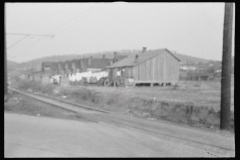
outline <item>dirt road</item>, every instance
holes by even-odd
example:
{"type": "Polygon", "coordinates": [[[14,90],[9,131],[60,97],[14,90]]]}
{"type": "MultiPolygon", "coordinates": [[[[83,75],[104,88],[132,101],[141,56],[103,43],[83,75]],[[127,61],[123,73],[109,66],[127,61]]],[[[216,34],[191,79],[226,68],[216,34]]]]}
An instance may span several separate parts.
{"type": "MultiPolygon", "coordinates": [[[[79,121],[58,119],[42,117],[5,113],[4,116],[5,121],[4,136],[4,156],[7,157],[215,157],[205,150],[184,144],[165,139],[160,138],[140,131],[102,122],[83,122],[79,121]]],[[[220,156],[235,156],[233,155],[226,154],[224,155],[217,155],[220,156]]]]}

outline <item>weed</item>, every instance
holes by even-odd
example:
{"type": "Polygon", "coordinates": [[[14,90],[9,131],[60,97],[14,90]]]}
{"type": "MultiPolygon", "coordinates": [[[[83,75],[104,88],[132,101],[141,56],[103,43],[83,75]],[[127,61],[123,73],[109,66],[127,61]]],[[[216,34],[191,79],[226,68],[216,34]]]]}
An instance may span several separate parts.
{"type": "Polygon", "coordinates": [[[201,84],[197,83],[193,85],[195,86],[193,87],[201,87],[201,84]]]}
{"type": "Polygon", "coordinates": [[[121,94],[117,93],[112,93],[109,95],[108,96],[106,103],[108,105],[110,105],[117,104],[122,97],[121,98],[121,94]]]}
{"type": "Polygon", "coordinates": [[[53,94],[54,90],[56,87],[52,84],[44,84],[46,85],[42,85],[41,90],[42,93],[53,94]]]}
{"type": "Polygon", "coordinates": [[[179,89],[180,86],[176,83],[173,87],[174,91],[175,90],[179,89]]]}

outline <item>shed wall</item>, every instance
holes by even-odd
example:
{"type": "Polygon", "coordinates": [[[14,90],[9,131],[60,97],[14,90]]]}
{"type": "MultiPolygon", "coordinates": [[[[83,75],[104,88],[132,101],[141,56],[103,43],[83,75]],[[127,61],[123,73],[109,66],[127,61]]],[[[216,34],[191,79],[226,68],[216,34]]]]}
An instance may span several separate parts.
{"type": "Polygon", "coordinates": [[[152,81],[159,82],[164,80],[163,74],[164,60],[164,56],[162,53],[161,55],[154,57],[146,61],[141,63],[138,65],[133,67],[133,77],[135,81],[143,81],[150,82],[152,81]]]}
{"type": "Polygon", "coordinates": [[[166,71],[166,79],[164,79],[168,82],[172,82],[174,83],[179,81],[179,61],[177,61],[174,57],[169,54],[165,53],[166,63],[167,61],[165,69],[166,71]]]}

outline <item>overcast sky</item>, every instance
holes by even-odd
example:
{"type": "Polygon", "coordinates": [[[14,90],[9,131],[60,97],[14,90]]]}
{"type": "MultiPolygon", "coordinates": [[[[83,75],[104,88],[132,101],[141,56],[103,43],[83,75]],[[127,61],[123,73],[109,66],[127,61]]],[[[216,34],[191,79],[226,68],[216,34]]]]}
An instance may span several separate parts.
{"type": "Polygon", "coordinates": [[[151,50],[155,49],[166,48],[183,54],[207,59],[218,60],[222,60],[223,19],[224,21],[224,3],[134,3],[117,2],[113,3],[5,3],[5,21],[7,33],[20,33],[50,35],[55,35],[55,38],[41,37],[27,37],[15,45],[13,45],[25,36],[7,34],[7,53],[8,59],[18,62],[22,62],[47,56],[56,55],[79,54],[128,49],[142,49],[142,47],[146,47],[151,50]]]}

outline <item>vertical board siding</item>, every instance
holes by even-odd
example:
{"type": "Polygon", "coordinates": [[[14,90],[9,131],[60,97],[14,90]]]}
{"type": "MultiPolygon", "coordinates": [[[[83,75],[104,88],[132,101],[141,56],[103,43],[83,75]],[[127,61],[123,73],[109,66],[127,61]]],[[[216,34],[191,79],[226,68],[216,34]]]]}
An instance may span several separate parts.
{"type": "Polygon", "coordinates": [[[156,58],[153,58],[152,61],[152,79],[155,80],[156,80],[156,74],[157,76],[156,71],[157,71],[155,65],[156,67],[156,58]]]}
{"type": "Polygon", "coordinates": [[[135,81],[143,81],[150,82],[152,81],[161,83],[164,82],[177,82],[179,78],[179,61],[174,57],[166,51],[166,52],[155,57],[149,59],[135,66],[131,67],[132,71],[132,76],[135,81]]]}
{"type": "Polygon", "coordinates": [[[133,69],[133,79],[135,80],[139,80],[138,73],[138,67],[140,66],[134,66],[133,69]]]}
{"type": "Polygon", "coordinates": [[[147,60],[146,63],[146,75],[145,79],[149,81],[151,80],[151,65],[150,67],[151,60],[147,60]]]}
{"type": "Polygon", "coordinates": [[[158,56],[158,80],[159,82],[163,82],[164,81],[164,77],[162,76],[164,76],[163,72],[164,64],[163,54],[162,54],[158,56]]]}
{"type": "Polygon", "coordinates": [[[127,67],[123,68],[125,69],[124,73],[124,77],[127,78],[132,78],[133,76],[133,67],[127,67]]]}
{"type": "Polygon", "coordinates": [[[165,54],[167,63],[166,64],[166,80],[169,82],[178,82],[179,78],[179,63],[174,57],[169,54],[165,53],[167,54],[165,54]]]}

